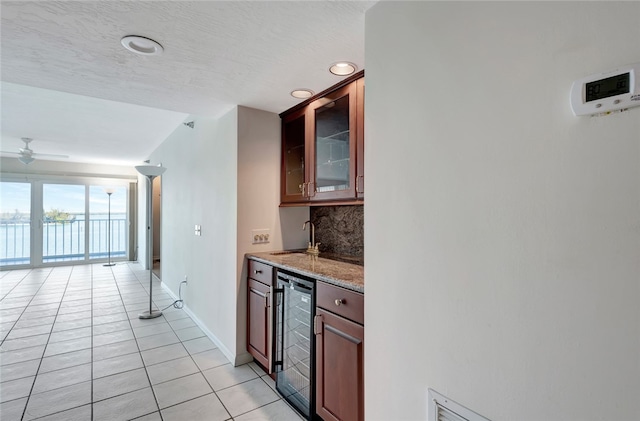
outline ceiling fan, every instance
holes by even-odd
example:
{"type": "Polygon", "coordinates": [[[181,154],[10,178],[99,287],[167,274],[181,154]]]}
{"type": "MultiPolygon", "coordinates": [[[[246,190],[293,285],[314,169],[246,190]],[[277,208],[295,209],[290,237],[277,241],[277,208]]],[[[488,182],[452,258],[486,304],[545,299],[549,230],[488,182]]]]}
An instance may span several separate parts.
{"type": "Polygon", "coordinates": [[[33,139],[24,137],[20,139],[26,144],[23,148],[19,148],[19,152],[0,151],[3,154],[19,155],[17,159],[21,162],[26,165],[34,161],[36,157],[42,157],[65,158],[70,158],[66,155],[50,154],[36,153],[29,147],[29,143],[33,141],[33,139]]]}

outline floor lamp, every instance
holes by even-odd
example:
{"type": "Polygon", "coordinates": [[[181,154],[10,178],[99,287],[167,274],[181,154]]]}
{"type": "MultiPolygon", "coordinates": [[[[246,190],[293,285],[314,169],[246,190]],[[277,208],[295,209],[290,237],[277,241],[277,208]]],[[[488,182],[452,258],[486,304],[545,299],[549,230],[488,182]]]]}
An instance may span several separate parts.
{"type": "Polygon", "coordinates": [[[116,265],[114,264],[116,263],[111,263],[111,222],[110,207],[111,195],[115,192],[115,188],[105,188],[104,190],[105,192],[108,196],[109,201],[108,202],[108,263],[103,265],[103,266],[108,267],[116,265]]]}
{"type": "Polygon", "coordinates": [[[138,172],[146,177],[148,181],[147,198],[147,221],[148,225],[147,236],[147,248],[149,275],[149,310],[139,314],[139,319],[150,319],[158,317],[162,315],[162,311],[152,309],[152,293],[153,275],[152,271],[153,265],[153,254],[152,250],[153,230],[153,179],[165,172],[166,168],[162,167],[161,164],[157,166],[151,165],[144,165],[136,166],[135,168],[138,172]]]}

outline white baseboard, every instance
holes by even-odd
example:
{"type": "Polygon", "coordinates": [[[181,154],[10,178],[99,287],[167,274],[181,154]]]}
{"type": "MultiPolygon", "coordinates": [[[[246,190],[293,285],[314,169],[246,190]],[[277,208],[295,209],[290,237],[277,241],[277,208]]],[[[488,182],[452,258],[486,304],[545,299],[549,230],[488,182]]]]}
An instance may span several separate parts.
{"type": "MultiPolygon", "coordinates": [[[[237,355],[234,354],[210,331],[208,329],[200,319],[185,305],[181,308],[187,313],[196,324],[205,334],[218,348],[234,366],[242,365],[253,361],[253,357],[247,352],[237,355]]],[[[163,289],[175,300],[180,299],[169,288],[163,281],[161,284],[163,289]]]]}

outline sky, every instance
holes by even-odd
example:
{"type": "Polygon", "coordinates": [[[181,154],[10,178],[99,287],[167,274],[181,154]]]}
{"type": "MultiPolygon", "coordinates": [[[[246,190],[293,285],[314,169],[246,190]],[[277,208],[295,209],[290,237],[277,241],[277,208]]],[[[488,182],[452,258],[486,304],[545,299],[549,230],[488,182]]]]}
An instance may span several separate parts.
{"type": "MultiPolygon", "coordinates": [[[[43,184],[43,207],[45,211],[55,209],[70,213],[84,213],[85,207],[85,185],[60,184],[43,184]]],[[[30,213],[30,183],[18,182],[0,182],[0,213],[13,213],[16,209],[22,213],[30,213]]],[[[89,186],[90,213],[108,213],[108,196],[105,192],[103,186],[89,186]]],[[[114,186],[115,190],[111,197],[111,213],[126,213],[127,188],[123,186],[114,186]]]]}

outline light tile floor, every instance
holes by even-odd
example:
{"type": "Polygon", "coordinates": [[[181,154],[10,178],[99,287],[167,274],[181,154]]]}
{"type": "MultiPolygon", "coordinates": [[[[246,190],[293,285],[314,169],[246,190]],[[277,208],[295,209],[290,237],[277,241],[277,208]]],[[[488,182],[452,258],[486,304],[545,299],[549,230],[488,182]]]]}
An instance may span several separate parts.
{"type": "MultiPolygon", "coordinates": [[[[296,420],[302,419],[275,393],[275,383],[253,363],[233,368],[224,355],[183,310],[169,306],[158,319],[140,320],[138,314],[148,308],[148,273],[135,263],[120,263],[115,266],[88,265],[6,271],[0,272],[0,415],[1,421],[28,420],[214,420],[296,420]]],[[[174,301],[158,284],[154,283],[153,300],[158,309],[168,306],[174,301]]]]}

